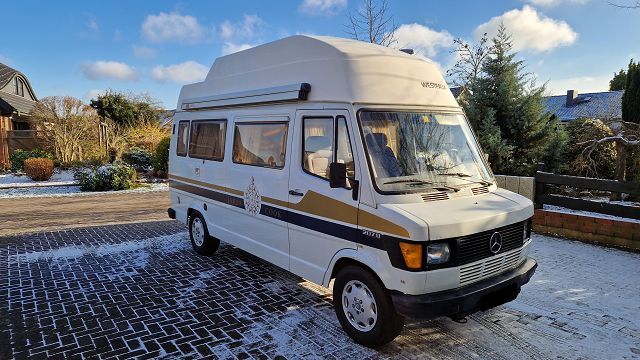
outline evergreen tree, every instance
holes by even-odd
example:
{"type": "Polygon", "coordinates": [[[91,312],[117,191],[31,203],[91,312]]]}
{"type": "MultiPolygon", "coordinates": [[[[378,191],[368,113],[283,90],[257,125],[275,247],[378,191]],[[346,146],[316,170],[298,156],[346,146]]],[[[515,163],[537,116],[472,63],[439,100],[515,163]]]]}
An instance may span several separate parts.
{"type": "Polygon", "coordinates": [[[614,73],[614,77],[610,80],[609,85],[609,90],[612,91],[616,91],[623,90],[625,89],[626,81],[626,71],[622,68],[618,73],[614,73]]]}
{"type": "Polygon", "coordinates": [[[640,63],[636,63],[632,60],[629,65],[626,78],[625,91],[622,98],[622,117],[625,122],[640,123],[640,63]]]}
{"type": "Polygon", "coordinates": [[[563,153],[566,143],[566,135],[546,111],[542,101],[542,95],[545,90],[544,86],[536,87],[532,76],[524,71],[524,62],[515,58],[517,54],[512,49],[511,38],[502,24],[494,38],[490,56],[483,63],[481,75],[474,84],[466,105],[466,111],[472,125],[477,132],[483,149],[489,154],[489,158],[493,171],[500,174],[529,175],[533,173],[538,162],[547,161],[547,168],[557,171],[562,163],[563,153]]]}

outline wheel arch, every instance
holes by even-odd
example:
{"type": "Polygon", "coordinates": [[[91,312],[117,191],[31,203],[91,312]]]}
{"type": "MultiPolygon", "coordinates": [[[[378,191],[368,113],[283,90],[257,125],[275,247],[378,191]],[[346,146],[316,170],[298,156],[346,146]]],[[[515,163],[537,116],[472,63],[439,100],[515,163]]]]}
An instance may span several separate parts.
{"type": "Polygon", "coordinates": [[[322,285],[328,288],[332,279],[334,279],[340,270],[350,265],[360,266],[372,274],[376,278],[388,289],[387,283],[380,274],[386,274],[383,270],[383,265],[373,257],[367,256],[362,253],[354,249],[342,249],[335,254],[325,274],[322,285]]]}

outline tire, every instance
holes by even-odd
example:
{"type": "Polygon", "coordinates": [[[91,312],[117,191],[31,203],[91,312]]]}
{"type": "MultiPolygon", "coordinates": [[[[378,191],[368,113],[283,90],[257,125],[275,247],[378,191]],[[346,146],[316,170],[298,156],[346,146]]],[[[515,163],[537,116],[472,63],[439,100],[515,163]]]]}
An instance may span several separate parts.
{"type": "Polygon", "coordinates": [[[192,246],[195,251],[200,255],[209,256],[215,253],[218,249],[220,244],[220,240],[210,235],[208,231],[206,223],[202,215],[198,212],[194,211],[189,217],[189,233],[192,246]]]}
{"type": "Polygon", "coordinates": [[[336,277],[333,290],[333,302],[337,317],[343,329],[355,342],[364,346],[374,348],[384,345],[393,340],[400,334],[404,325],[404,318],[396,312],[389,294],[387,290],[383,285],[370,271],[358,266],[349,265],[341,270],[336,277]],[[349,308],[347,312],[344,307],[349,308]],[[342,296],[346,294],[346,299],[342,296]],[[374,300],[373,304],[370,300],[374,300]]]}

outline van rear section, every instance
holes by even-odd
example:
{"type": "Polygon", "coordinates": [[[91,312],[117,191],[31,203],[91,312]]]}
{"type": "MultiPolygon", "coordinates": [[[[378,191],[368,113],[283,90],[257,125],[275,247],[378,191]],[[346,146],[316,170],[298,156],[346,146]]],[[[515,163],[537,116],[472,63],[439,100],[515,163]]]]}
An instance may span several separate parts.
{"type": "Polygon", "coordinates": [[[499,188],[466,117],[434,64],[403,52],[352,40],[326,37],[294,36],[218,58],[203,82],[183,86],[175,114],[170,148],[169,177],[171,200],[168,216],[187,224],[194,252],[204,256],[214,256],[222,240],[308,280],[333,289],[333,302],[337,318],[345,332],[359,344],[376,348],[391,341],[401,332],[406,317],[425,319],[446,316],[458,320],[474,312],[488,309],[513,300],[536,271],[537,263],[529,257],[533,206],[530,200],[499,188]]]}

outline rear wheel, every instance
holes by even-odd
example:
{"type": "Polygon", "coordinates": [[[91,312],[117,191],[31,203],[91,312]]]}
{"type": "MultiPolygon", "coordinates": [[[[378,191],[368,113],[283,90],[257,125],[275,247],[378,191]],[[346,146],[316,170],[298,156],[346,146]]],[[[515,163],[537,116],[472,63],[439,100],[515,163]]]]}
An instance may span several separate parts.
{"type": "Polygon", "coordinates": [[[343,329],[355,342],[368,347],[378,347],[388,343],[398,336],[404,325],[404,318],[396,313],[390,296],[388,292],[377,278],[367,270],[358,266],[347,266],[338,273],[333,287],[333,301],[336,314],[343,329]]]}
{"type": "Polygon", "coordinates": [[[208,256],[213,254],[218,250],[220,243],[219,239],[213,237],[209,234],[206,223],[202,215],[198,212],[193,212],[189,218],[189,229],[191,244],[195,251],[199,254],[208,256]]]}

